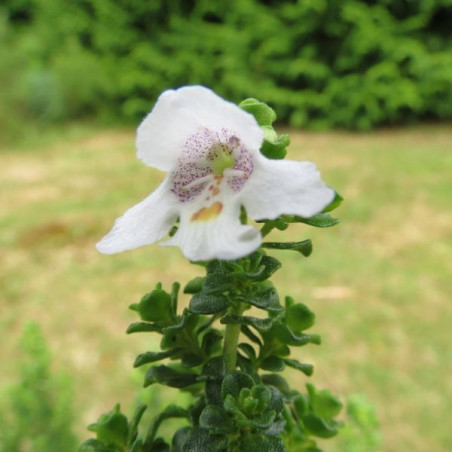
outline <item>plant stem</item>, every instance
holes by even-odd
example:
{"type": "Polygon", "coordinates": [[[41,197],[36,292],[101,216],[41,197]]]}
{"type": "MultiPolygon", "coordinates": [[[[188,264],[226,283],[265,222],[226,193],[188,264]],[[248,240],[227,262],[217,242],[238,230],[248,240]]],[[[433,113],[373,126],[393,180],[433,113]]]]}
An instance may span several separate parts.
{"type": "MultiPolygon", "coordinates": [[[[223,352],[225,368],[226,372],[230,372],[236,370],[237,358],[237,351],[241,324],[227,324],[225,330],[224,345],[223,352]]],[[[240,302],[237,307],[231,309],[231,314],[241,315],[243,311],[240,302]]]]}
{"type": "Polygon", "coordinates": [[[270,222],[265,223],[263,227],[262,227],[260,231],[262,238],[269,234],[275,227],[273,222],[269,221],[270,222]]]}

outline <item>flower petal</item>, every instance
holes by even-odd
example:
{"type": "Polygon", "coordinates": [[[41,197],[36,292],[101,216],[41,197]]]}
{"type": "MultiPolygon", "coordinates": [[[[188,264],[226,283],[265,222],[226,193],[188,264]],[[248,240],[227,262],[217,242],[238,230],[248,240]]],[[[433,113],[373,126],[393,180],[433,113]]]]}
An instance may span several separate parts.
{"type": "MultiPolygon", "coordinates": [[[[179,230],[169,241],[160,244],[166,246],[172,245],[179,246],[186,257],[193,261],[200,261],[214,259],[233,260],[247,255],[259,247],[261,242],[261,236],[258,230],[251,226],[241,224],[239,219],[240,213],[240,202],[238,196],[231,192],[219,197],[211,204],[203,206],[199,202],[189,203],[181,213],[179,230]]],[[[224,186],[222,192],[227,190],[224,186]]]]}
{"type": "Polygon", "coordinates": [[[201,128],[207,129],[218,132],[224,129],[230,130],[238,135],[248,150],[257,153],[263,140],[263,132],[252,115],[244,111],[234,104],[224,100],[209,89],[201,86],[190,86],[172,90],[165,91],[158,99],[153,109],[138,127],[136,143],[138,158],[148,165],[168,172],[174,167],[187,138],[201,128]]]}
{"type": "Polygon", "coordinates": [[[334,199],[334,190],[328,187],[322,180],[319,172],[314,164],[310,162],[299,162],[288,160],[271,160],[259,155],[255,160],[255,167],[252,175],[247,182],[241,194],[241,200],[251,218],[256,220],[265,219],[273,219],[283,214],[300,216],[308,218],[318,213],[334,199]]]}
{"type": "Polygon", "coordinates": [[[101,253],[108,254],[112,254],[150,244],[160,239],[167,234],[177,218],[177,208],[178,204],[177,199],[170,191],[170,186],[168,178],[161,184],[159,188],[141,202],[130,209],[121,217],[116,220],[113,229],[95,246],[101,253]]]}

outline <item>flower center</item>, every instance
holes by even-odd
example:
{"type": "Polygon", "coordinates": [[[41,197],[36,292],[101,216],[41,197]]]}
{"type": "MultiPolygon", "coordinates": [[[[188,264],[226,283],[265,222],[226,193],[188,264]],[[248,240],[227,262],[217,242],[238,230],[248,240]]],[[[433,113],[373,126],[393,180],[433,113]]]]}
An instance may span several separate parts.
{"type": "Polygon", "coordinates": [[[253,171],[254,165],[251,154],[233,132],[227,129],[222,129],[218,132],[203,128],[190,135],[184,144],[175,169],[171,174],[172,182],[171,191],[183,202],[191,201],[200,195],[206,190],[206,202],[213,202],[216,197],[220,195],[220,189],[224,183],[233,191],[239,192],[253,171]]]}
{"type": "Polygon", "coordinates": [[[225,170],[229,168],[233,168],[235,164],[235,160],[232,154],[232,150],[226,146],[221,143],[218,143],[212,148],[209,155],[212,154],[213,158],[211,165],[213,172],[218,175],[222,175],[225,170]]]}

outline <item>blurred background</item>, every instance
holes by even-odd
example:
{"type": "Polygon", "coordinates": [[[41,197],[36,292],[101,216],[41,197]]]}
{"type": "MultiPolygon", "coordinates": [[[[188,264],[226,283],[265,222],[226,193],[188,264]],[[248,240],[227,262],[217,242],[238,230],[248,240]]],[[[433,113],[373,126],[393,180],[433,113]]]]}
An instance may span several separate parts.
{"type": "MultiPolygon", "coordinates": [[[[183,260],[179,250],[153,246],[115,256],[101,256],[93,246],[110,228],[115,218],[151,192],[165,176],[137,162],[134,156],[134,129],[163,90],[187,84],[204,84],[235,103],[252,96],[270,104],[278,113],[279,131],[291,134],[288,158],[316,161],[326,181],[341,193],[346,200],[337,213],[343,223],[327,231],[297,225],[284,236],[296,240],[312,238],[315,252],[308,260],[291,254],[278,255],[285,265],[275,279],[281,296],[290,294],[317,313],[315,332],[322,335],[324,345],[303,347],[297,358],[315,364],[314,384],[331,389],[345,401],[349,396],[361,410],[362,426],[322,445],[327,452],[451,451],[450,410],[452,399],[451,304],[452,252],[450,207],[452,163],[452,0],[198,0],[2,0],[0,7],[0,357],[0,451],[71,451],[86,436],[85,426],[119,401],[129,414],[138,399],[150,400],[157,407],[178,396],[157,388],[139,392],[143,373],[131,369],[135,355],[158,346],[152,337],[124,335],[127,325],[136,318],[127,308],[160,281],[168,288],[175,279],[183,284],[201,271],[183,260]]],[[[294,384],[304,385],[308,378],[287,371],[294,384]]]]}

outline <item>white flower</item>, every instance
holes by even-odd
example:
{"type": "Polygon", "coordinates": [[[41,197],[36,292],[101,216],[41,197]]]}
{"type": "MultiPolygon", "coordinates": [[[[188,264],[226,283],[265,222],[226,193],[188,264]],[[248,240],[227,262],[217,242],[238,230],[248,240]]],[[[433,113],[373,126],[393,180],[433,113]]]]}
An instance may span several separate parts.
{"type": "Polygon", "coordinates": [[[334,198],[334,191],[323,183],[314,163],[267,159],[260,152],[264,134],[253,116],[235,105],[224,100],[205,87],[192,86],[163,92],[150,114],[144,119],[137,131],[137,156],[146,164],[169,173],[163,183],[149,196],[117,219],[111,232],[96,245],[101,253],[111,254],[153,243],[165,236],[179,217],[179,225],[175,235],[160,245],[178,245],[186,257],[194,261],[207,260],[215,258],[228,260],[243,257],[258,248],[261,243],[261,234],[254,226],[241,224],[239,217],[241,204],[245,207],[248,216],[254,220],[274,219],[283,214],[310,217],[320,212],[334,198]]]}

